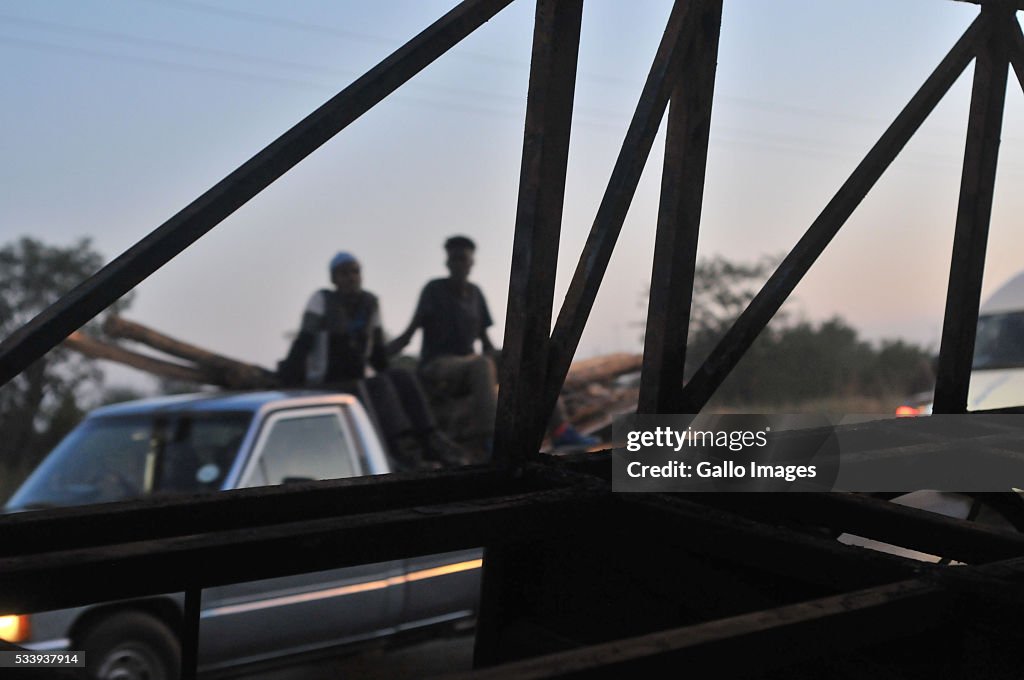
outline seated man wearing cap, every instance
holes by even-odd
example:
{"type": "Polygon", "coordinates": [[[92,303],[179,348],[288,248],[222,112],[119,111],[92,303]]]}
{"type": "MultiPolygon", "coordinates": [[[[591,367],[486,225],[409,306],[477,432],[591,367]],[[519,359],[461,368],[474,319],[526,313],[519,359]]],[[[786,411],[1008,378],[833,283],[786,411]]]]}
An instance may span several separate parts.
{"type": "Polygon", "coordinates": [[[299,332],[286,359],[281,366],[282,379],[288,384],[318,386],[365,378],[368,363],[379,373],[387,368],[388,362],[380,319],[378,299],[373,294],[362,289],[361,268],[355,257],[348,252],[338,252],[330,262],[329,271],[334,290],[322,289],[313,294],[306,305],[299,332]]]}
{"type": "Polygon", "coordinates": [[[461,463],[464,454],[439,432],[415,376],[407,371],[389,369],[377,297],[362,289],[361,267],[357,259],[348,252],[340,252],[331,259],[328,270],[335,289],[321,289],[311,296],[304,311],[299,332],[291,347],[287,358],[279,363],[279,375],[284,385],[328,388],[354,392],[375,417],[392,454],[405,468],[421,467],[420,457],[434,463],[461,463]],[[377,373],[371,378],[366,378],[368,365],[377,373]]]}

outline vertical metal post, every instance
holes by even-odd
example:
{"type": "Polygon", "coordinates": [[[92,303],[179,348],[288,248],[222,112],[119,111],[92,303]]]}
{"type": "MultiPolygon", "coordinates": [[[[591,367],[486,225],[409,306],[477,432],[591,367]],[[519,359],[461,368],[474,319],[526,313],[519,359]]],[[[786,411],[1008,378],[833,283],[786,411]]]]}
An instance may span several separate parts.
{"type": "Polygon", "coordinates": [[[546,373],[560,231],[564,197],[582,13],[582,0],[538,0],[536,14],[519,192],[500,377],[494,456],[496,465],[520,467],[550,414],[540,412],[537,394],[542,390],[546,373]]]}
{"type": "Polygon", "coordinates": [[[180,674],[181,680],[194,680],[197,676],[200,613],[201,607],[201,589],[197,587],[186,590],[185,595],[183,616],[181,632],[181,670],[180,674]]]}
{"type": "Polygon", "coordinates": [[[679,413],[682,407],[682,386],[706,168],[723,0],[707,0],[698,5],[696,18],[702,28],[697,33],[680,71],[678,82],[670,103],[658,222],[646,328],[643,366],[638,409],[639,413],[679,413]]]}
{"type": "Polygon", "coordinates": [[[934,413],[962,413],[966,410],[994,188],[1008,72],[1008,61],[1003,22],[1014,19],[1011,8],[986,4],[982,9],[982,17],[988,20],[987,36],[980,47],[976,61],[959,201],[939,358],[934,404],[934,413]]]}
{"type": "Polygon", "coordinates": [[[543,412],[550,413],[555,405],[591,310],[654,140],[676,82],[680,64],[698,26],[692,19],[694,0],[676,0],[624,140],[587,240],[554,327],[548,349],[548,366],[544,389],[538,396],[543,412]]]}
{"type": "MultiPolygon", "coordinates": [[[[583,0],[537,0],[518,202],[505,331],[502,353],[493,463],[518,470],[539,441],[550,411],[543,411],[537,395],[542,391],[545,379],[571,126],[582,15],[583,0]]],[[[518,547],[489,545],[485,549],[480,607],[474,649],[474,667],[490,666],[500,658],[503,625],[511,607],[517,571],[513,565],[518,547]]]]}

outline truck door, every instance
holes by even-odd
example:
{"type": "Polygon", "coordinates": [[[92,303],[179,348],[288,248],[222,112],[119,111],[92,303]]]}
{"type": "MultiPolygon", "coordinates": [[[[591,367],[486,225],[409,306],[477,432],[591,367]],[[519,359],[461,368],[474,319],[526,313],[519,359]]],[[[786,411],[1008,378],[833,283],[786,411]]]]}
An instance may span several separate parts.
{"type": "MultiPolygon", "coordinates": [[[[401,561],[396,561],[217,587],[204,591],[201,630],[203,663],[216,664],[219,659],[259,658],[287,652],[310,649],[382,632],[393,624],[396,587],[401,585],[401,561]]],[[[268,416],[262,426],[239,486],[247,487],[282,484],[292,480],[345,478],[365,474],[358,446],[342,404],[322,407],[283,410],[268,416]]]]}

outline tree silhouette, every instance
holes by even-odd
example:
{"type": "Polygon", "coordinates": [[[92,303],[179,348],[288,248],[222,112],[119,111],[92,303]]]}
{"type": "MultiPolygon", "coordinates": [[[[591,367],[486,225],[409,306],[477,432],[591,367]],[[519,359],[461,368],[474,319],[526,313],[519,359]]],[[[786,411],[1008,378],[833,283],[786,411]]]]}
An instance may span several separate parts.
{"type": "MultiPolygon", "coordinates": [[[[70,350],[58,346],[25,369],[22,373],[0,388],[0,499],[4,499],[40,460],[82,417],[86,394],[98,395],[103,376],[95,363],[70,350]]],[[[0,337],[6,337],[101,267],[103,259],[86,238],[68,247],[51,246],[27,236],[0,248],[0,337]]],[[[92,322],[86,327],[99,334],[99,322],[92,322]]],[[[129,299],[124,298],[115,305],[118,309],[126,307],[129,299]]]]}

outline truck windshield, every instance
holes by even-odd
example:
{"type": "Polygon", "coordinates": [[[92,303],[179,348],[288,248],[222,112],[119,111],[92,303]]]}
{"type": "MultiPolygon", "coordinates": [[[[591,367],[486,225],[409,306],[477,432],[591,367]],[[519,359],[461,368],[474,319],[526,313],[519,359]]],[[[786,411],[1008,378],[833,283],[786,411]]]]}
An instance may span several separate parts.
{"type": "Polygon", "coordinates": [[[979,316],[972,369],[1024,368],[1024,312],[1013,312],[1010,313],[979,316]]]}
{"type": "Polygon", "coordinates": [[[8,502],[7,509],[24,509],[97,503],[129,499],[156,492],[195,492],[219,489],[234,460],[252,418],[250,413],[219,413],[90,418],[69,434],[46,458],[8,502]]]}

